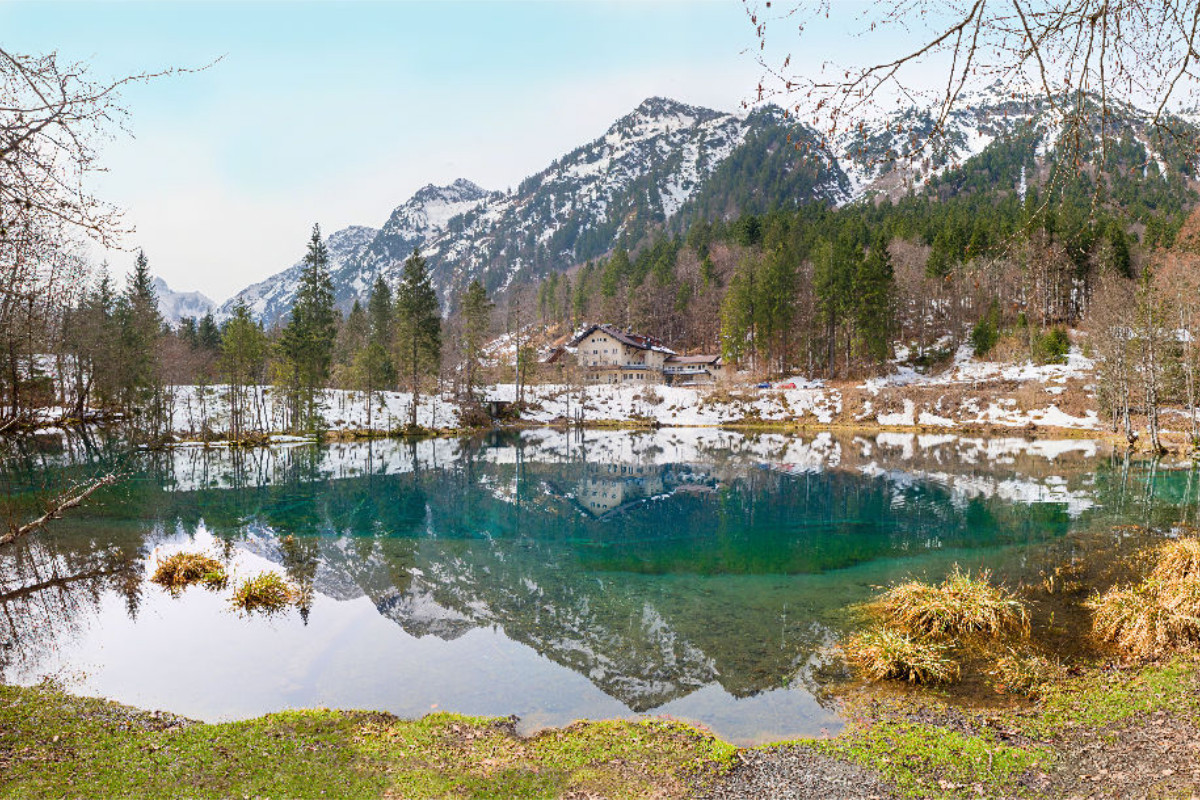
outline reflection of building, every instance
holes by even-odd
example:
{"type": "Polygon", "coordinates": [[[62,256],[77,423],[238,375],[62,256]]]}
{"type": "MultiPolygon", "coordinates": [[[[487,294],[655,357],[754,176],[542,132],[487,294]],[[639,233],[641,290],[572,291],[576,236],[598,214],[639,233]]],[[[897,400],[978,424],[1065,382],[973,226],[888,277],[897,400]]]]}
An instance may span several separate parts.
{"type": "Polygon", "coordinates": [[[584,513],[599,520],[607,520],[624,513],[648,499],[686,492],[711,492],[715,483],[710,474],[679,465],[631,464],[615,464],[588,464],[583,475],[570,492],[563,492],[584,513]]]}
{"type": "Polygon", "coordinates": [[[566,346],[552,353],[547,361],[554,364],[572,350],[576,363],[585,370],[585,381],[592,383],[714,383],[725,375],[726,367],[720,355],[679,356],[659,339],[620,330],[612,325],[602,324],[589,326],[566,346]]]}
{"type": "Polygon", "coordinates": [[[626,506],[665,492],[663,467],[655,465],[624,465],[611,464],[589,466],[589,473],[580,483],[575,493],[575,499],[580,506],[594,516],[601,518],[611,515],[626,506]]]}

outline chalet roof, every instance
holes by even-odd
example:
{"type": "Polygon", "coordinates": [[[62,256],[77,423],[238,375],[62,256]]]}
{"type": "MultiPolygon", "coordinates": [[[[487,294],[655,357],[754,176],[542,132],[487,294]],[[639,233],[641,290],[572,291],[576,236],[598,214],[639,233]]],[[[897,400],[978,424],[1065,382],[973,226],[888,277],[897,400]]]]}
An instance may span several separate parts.
{"type": "Polygon", "coordinates": [[[666,363],[673,364],[715,364],[721,360],[721,355],[715,355],[701,354],[699,355],[672,355],[666,361],[666,363]]]}
{"type": "Polygon", "coordinates": [[[594,324],[587,327],[570,342],[570,346],[576,346],[594,332],[600,331],[620,342],[628,346],[643,350],[652,350],[665,353],[669,355],[674,355],[674,351],[666,347],[664,343],[659,339],[630,332],[625,332],[609,324],[594,324]]]}

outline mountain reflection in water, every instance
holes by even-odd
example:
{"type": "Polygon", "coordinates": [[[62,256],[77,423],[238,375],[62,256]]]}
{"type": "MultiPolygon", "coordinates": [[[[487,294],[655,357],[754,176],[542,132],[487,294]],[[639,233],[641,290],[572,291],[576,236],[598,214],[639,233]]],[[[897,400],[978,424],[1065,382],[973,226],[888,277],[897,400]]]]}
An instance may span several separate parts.
{"type": "Polygon", "coordinates": [[[1093,442],[898,435],[800,437],[669,428],[653,432],[528,432],[477,439],[395,440],[235,451],[188,448],[130,457],[120,444],[57,439],[5,462],[10,502],[31,508],[44,489],[121,460],[135,475],[77,516],[0,553],[0,678],[27,683],[51,674],[72,682],[76,690],[209,719],[248,716],[292,706],[373,707],[411,716],[437,709],[483,714],[520,714],[526,727],[635,712],[666,713],[699,721],[734,741],[752,742],[835,729],[839,720],[820,703],[825,653],[851,625],[845,606],[868,598],[874,587],[915,574],[939,577],[955,562],[1005,571],[1027,548],[1078,527],[1121,522],[1172,522],[1196,511],[1195,475],[1112,459],[1093,442]],[[269,567],[314,591],[310,609],[269,618],[240,616],[229,609],[227,596],[192,588],[176,599],[144,580],[161,555],[199,547],[228,559],[241,577],[269,567]]]}

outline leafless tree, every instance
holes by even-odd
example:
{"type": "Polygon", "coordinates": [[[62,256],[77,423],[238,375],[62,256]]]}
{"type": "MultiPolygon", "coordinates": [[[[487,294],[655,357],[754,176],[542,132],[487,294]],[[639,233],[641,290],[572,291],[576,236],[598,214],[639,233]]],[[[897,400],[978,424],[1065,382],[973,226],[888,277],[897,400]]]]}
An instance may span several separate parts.
{"type": "Polygon", "coordinates": [[[86,237],[105,247],[117,246],[126,230],[117,209],[93,195],[88,184],[95,173],[102,171],[97,146],[122,128],[127,113],[120,99],[121,88],[180,70],[138,74],[110,80],[92,78],[86,65],[61,61],[56,54],[24,55],[0,48],[0,336],[6,374],[0,384],[7,388],[11,422],[22,413],[22,388],[37,376],[36,354],[49,352],[63,314],[78,298],[77,289],[84,285],[85,264],[75,252],[75,241],[86,237]]]}
{"type": "Polygon", "coordinates": [[[44,513],[36,519],[20,526],[10,522],[7,531],[0,534],[0,546],[7,545],[24,536],[46,527],[52,520],[59,519],[67,511],[83,504],[100,488],[114,484],[118,479],[118,475],[110,473],[89,483],[83,487],[75,487],[64,492],[48,503],[44,513]]]}
{"type": "Polygon", "coordinates": [[[128,114],[119,97],[122,88],[183,70],[172,69],[103,80],[92,77],[86,64],[62,62],[55,52],[43,55],[22,55],[0,48],[0,241],[16,235],[26,219],[38,219],[42,228],[53,228],[56,223],[85,234],[106,247],[118,244],[124,229],[118,209],[93,195],[87,184],[91,175],[103,171],[96,146],[122,128],[128,114]]]}
{"type": "Polygon", "coordinates": [[[1170,347],[1177,334],[1173,326],[1175,316],[1170,310],[1168,300],[1153,280],[1151,272],[1147,269],[1139,283],[1135,299],[1134,328],[1139,350],[1138,368],[1142,381],[1142,398],[1147,421],[1147,431],[1150,437],[1149,446],[1153,452],[1160,453],[1164,450],[1160,438],[1159,412],[1166,386],[1170,347]]]}
{"type": "MultiPolygon", "coordinates": [[[[863,121],[897,108],[933,105],[933,129],[908,132],[918,139],[937,140],[952,115],[972,93],[986,88],[1013,101],[1039,106],[1057,120],[1076,158],[1091,150],[1097,137],[1103,151],[1115,120],[1139,107],[1151,109],[1141,119],[1152,129],[1172,136],[1180,131],[1173,112],[1196,104],[1199,54],[1200,0],[907,0],[870,4],[859,16],[862,37],[876,37],[896,50],[864,64],[846,64],[827,59],[816,74],[801,74],[792,65],[792,56],[774,57],[773,32],[784,24],[800,34],[798,40],[789,38],[784,49],[828,52],[828,38],[819,30],[831,14],[847,14],[834,0],[797,0],[781,3],[764,0],[743,0],[744,9],[756,33],[763,76],[758,87],[758,100],[775,99],[802,122],[810,123],[828,142],[863,128],[863,121]],[[932,67],[942,78],[936,86],[923,86],[918,74],[932,67]]],[[[913,152],[923,152],[922,141],[913,152]]]]}
{"type": "Polygon", "coordinates": [[[1101,277],[1101,285],[1097,292],[1097,302],[1093,305],[1088,321],[1089,339],[1097,360],[1097,399],[1110,412],[1114,432],[1120,427],[1131,446],[1136,440],[1130,413],[1137,357],[1133,326],[1134,291],[1131,280],[1109,273],[1101,277]]]}

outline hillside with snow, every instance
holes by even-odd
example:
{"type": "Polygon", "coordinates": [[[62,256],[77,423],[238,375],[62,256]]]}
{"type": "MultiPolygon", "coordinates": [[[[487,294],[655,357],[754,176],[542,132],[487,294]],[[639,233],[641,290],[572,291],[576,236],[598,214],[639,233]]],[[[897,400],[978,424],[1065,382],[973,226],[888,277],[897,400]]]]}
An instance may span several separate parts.
{"type": "MultiPolygon", "coordinates": [[[[302,256],[292,267],[265,280],[247,287],[221,305],[216,314],[219,320],[228,318],[239,301],[245,302],[254,316],[268,325],[278,322],[287,314],[294,302],[304,264],[302,256]]],[[[330,234],[325,240],[329,253],[329,267],[334,280],[335,298],[340,306],[348,308],[356,296],[362,296],[369,288],[369,284],[361,281],[354,261],[376,236],[379,230],[362,226],[351,226],[330,234]]]]}
{"type": "MultiPolygon", "coordinates": [[[[922,189],[955,167],[978,165],[972,170],[960,170],[958,180],[975,180],[985,190],[1024,192],[1026,182],[1055,157],[1063,133],[1045,104],[984,92],[959,105],[940,125],[933,109],[906,108],[845,133],[830,143],[774,106],[761,107],[744,114],[724,113],[658,97],[647,99],[598,138],[557,159],[511,192],[490,191],[462,178],[447,186],[426,186],[393,210],[380,229],[353,226],[328,237],[337,302],[343,310],[366,295],[377,276],[395,283],[406,258],[417,248],[427,260],[440,298],[447,307],[470,280],[479,279],[491,293],[603,256],[619,246],[631,248],[659,229],[683,234],[692,220],[724,218],[817,202],[840,206],[880,192],[894,197],[922,189]]],[[[239,292],[258,317],[271,324],[287,315],[295,296],[300,264],[239,292]]],[[[1162,174],[1171,169],[1172,158],[1151,146],[1143,113],[1123,108],[1115,119],[1125,131],[1125,142],[1148,167],[1162,174]]]]}
{"type": "Polygon", "coordinates": [[[198,319],[206,315],[215,308],[215,303],[206,296],[199,292],[179,292],[172,290],[161,277],[155,278],[153,284],[158,303],[160,312],[167,323],[173,326],[179,323],[183,318],[188,317],[198,319]]]}

